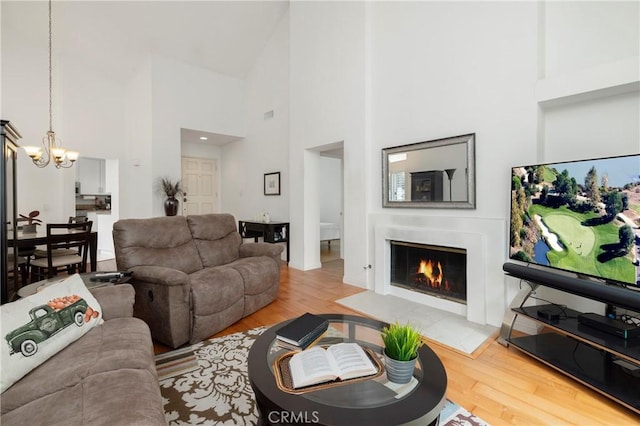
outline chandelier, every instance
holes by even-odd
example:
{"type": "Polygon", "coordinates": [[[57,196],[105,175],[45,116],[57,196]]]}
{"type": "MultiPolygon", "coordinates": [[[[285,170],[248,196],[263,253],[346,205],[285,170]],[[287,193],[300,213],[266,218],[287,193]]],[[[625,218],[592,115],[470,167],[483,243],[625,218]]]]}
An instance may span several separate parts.
{"type": "Polygon", "coordinates": [[[68,151],[61,147],[61,142],[56,137],[55,133],[52,128],[52,33],[52,0],[49,0],[49,95],[49,129],[43,138],[42,143],[44,149],[38,146],[25,146],[24,148],[27,154],[36,166],[41,168],[46,167],[52,159],[56,168],[67,168],[72,167],[76,160],[78,159],[79,153],[74,151],[68,151]]]}

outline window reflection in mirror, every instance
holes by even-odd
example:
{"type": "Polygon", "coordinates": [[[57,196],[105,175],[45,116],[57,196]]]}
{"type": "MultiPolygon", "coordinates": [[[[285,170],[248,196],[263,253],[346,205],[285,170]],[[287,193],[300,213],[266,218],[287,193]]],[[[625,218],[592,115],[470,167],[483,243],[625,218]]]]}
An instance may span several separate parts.
{"type": "Polygon", "coordinates": [[[475,208],[475,134],[454,137],[383,149],[383,207],[475,208]]]}

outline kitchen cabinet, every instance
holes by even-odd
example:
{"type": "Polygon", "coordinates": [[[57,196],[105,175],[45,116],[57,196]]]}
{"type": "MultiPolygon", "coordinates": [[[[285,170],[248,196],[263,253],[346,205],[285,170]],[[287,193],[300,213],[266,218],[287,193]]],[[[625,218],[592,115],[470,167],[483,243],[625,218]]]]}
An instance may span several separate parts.
{"type": "Polygon", "coordinates": [[[78,194],[91,195],[101,194],[106,192],[105,185],[105,159],[85,158],[81,158],[78,159],[76,167],[76,181],[79,183],[78,194]]]}

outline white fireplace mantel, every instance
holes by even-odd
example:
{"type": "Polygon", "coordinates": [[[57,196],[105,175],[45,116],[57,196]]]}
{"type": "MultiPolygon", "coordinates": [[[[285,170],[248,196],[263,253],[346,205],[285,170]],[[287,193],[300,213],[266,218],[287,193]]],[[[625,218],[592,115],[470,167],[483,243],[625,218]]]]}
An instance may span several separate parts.
{"type": "Polygon", "coordinates": [[[465,316],[467,320],[480,324],[487,324],[487,302],[486,298],[485,257],[486,250],[483,234],[457,230],[449,230],[382,224],[377,224],[375,228],[375,274],[374,291],[379,294],[385,295],[389,294],[439,309],[465,316]],[[390,240],[459,248],[465,249],[467,253],[467,301],[466,305],[426,294],[390,285],[391,255],[390,240]]]}

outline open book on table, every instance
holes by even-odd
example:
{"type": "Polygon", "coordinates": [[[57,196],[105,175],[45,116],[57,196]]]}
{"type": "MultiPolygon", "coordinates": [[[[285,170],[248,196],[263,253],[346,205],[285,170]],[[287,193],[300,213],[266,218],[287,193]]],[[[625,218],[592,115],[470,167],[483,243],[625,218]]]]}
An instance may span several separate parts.
{"type": "Polygon", "coordinates": [[[378,370],[366,353],[357,343],[338,343],[325,348],[318,346],[297,353],[291,357],[289,365],[294,389],[339,379],[344,380],[376,374],[378,370]]]}

